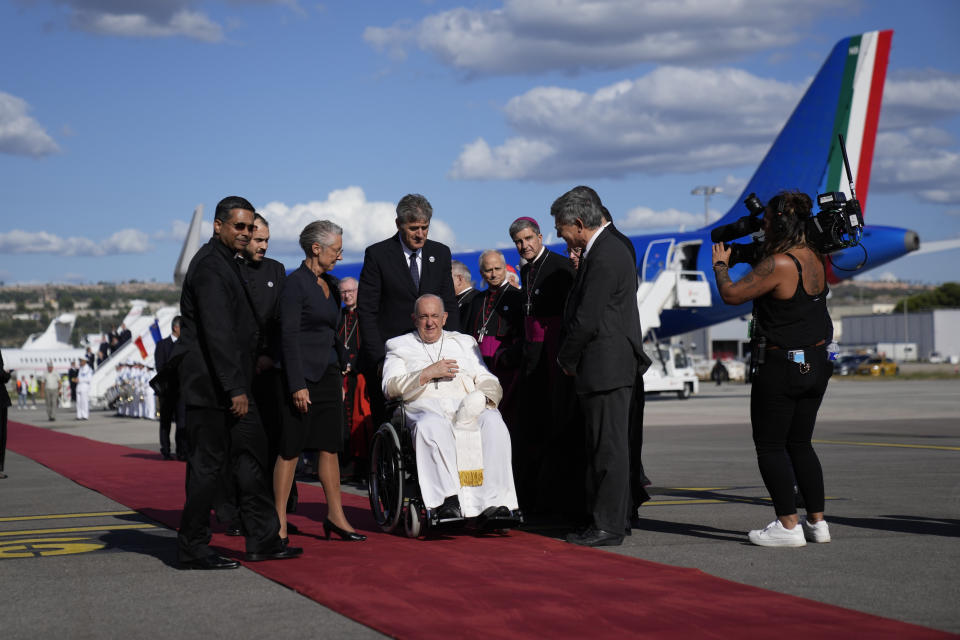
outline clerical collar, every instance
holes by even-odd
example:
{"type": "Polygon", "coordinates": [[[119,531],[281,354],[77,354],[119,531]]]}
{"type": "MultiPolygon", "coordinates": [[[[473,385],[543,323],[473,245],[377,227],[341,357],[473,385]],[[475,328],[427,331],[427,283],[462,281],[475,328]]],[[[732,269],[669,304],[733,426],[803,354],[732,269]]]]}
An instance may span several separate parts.
{"type": "Polygon", "coordinates": [[[542,245],[540,250],[536,257],[531,261],[530,260],[531,264],[535,263],[540,260],[547,250],[546,246],[542,245]]]}

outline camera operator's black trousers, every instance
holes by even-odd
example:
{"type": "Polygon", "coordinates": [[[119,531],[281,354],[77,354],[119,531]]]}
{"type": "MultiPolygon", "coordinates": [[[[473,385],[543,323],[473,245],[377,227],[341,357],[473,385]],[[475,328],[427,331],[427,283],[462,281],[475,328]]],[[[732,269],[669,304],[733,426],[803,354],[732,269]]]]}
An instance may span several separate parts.
{"type": "Polygon", "coordinates": [[[265,475],[267,448],[266,435],[261,425],[256,403],[251,400],[249,412],[242,418],[237,418],[224,410],[187,406],[186,418],[190,447],[187,466],[186,495],[178,537],[178,557],[182,562],[206,557],[212,552],[208,545],[211,539],[210,512],[216,502],[223,494],[225,481],[232,477],[236,482],[238,502],[242,527],[246,536],[246,551],[254,553],[271,552],[280,549],[279,523],[274,506],[272,492],[265,475]]]}
{"type": "Polygon", "coordinates": [[[751,397],[751,424],[760,473],[773,502],[777,516],[796,514],[794,491],[794,477],[808,514],[824,511],[824,485],[821,465],[811,443],[818,410],[833,370],[823,346],[805,350],[805,359],[810,365],[810,371],[802,374],[800,364],[787,360],[786,350],[768,350],[765,354],[765,363],[759,366],[753,378],[751,397]]]}

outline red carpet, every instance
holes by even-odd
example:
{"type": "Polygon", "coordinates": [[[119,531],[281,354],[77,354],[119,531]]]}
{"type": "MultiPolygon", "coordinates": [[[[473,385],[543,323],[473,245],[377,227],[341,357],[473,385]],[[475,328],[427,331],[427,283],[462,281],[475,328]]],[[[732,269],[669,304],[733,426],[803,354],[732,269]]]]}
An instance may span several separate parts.
{"type": "MultiPolygon", "coordinates": [[[[684,569],[574,546],[534,534],[515,532],[506,537],[477,538],[470,536],[424,541],[384,534],[375,528],[366,499],[344,493],[344,502],[353,525],[370,536],[364,543],[327,542],[310,536],[294,536],[291,542],[306,549],[302,559],[249,564],[249,568],[365,625],[398,638],[561,637],[770,638],[778,628],[817,638],[946,638],[950,634],[720,579],[694,569],[684,569]]],[[[8,447],[81,484],[175,529],[183,499],[184,464],[164,461],[145,451],[95,441],[17,423],[10,423],[8,447]]],[[[325,508],[321,489],[300,484],[301,511],[290,519],[306,533],[319,534],[325,508]]],[[[214,544],[238,553],[243,541],[215,534],[214,544]]]]}

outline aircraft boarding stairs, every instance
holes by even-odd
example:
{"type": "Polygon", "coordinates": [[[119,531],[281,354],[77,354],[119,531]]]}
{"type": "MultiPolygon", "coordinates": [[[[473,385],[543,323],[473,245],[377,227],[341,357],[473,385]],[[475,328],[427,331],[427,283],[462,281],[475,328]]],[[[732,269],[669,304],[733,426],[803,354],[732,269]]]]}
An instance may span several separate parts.
{"type": "Polygon", "coordinates": [[[143,314],[133,318],[129,316],[124,321],[131,333],[131,339],[108,357],[94,372],[91,383],[90,396],[92,407],[105,408],[110,400],[110,390],[114,388],[116,382],[117,366],[132,361],[154,366],[153,354],[156,346],[150,332],[150,326],[156,321],[163,337],[169,336],[172,319],[179,313],[178,307],[161,307],[155,314],[143,314]],[[147,356],[143,357],[136,343],[138,337],[142,338],[141,342],[147,352],[147,356]]]}
{"type": "Polygon", "coordinates": [[[706,279],[704,272],[684,268],[686,262],[695,265],[697,261],[688,259],[689,251],[699,249],[699,242],[677,244],[673,238],[651,241],[648,245],[638,272],[640,281],[637,293],[637,302],[642,330],[645,336],[651,331],[660,327],[660,316],[663,309],[709,307],[712,303],[709,283],[706,279]]]}

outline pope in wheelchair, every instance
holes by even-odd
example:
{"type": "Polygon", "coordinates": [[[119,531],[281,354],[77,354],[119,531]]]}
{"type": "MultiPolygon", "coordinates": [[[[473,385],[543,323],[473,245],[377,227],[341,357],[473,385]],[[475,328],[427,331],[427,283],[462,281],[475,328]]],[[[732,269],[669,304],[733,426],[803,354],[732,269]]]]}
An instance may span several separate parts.
{"type": "MultiPolygon", "coordinates": [[[[506,529],[521,522],[511,464],[511,443],[508,430],[496,406],[502,397],[502,389],[497,378],[485,367],[477,343],[471,336],[442,329],[447,319],[442,299],[428,293],[415,302],[413,318],[416,330],[387,341],[382,381],[385,399],[402,401],[403,428],[406,432],[416,465],[415,475],[420,495],[407,500],[407,535],[418,535],[421,523],[428,526],[463,520],[482,529],[506,529]]],[[[384,466],[381,446],[380,460],[371,460],[382,479],[384,466]]],[[[371,483],[372,492],[378,479],[374,476],[371,483]]]]}

